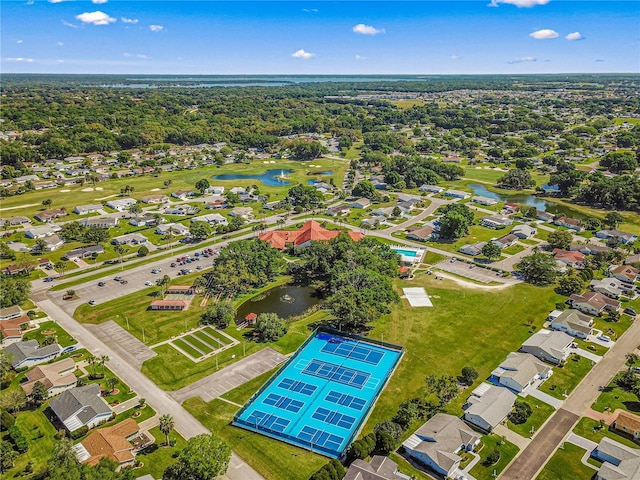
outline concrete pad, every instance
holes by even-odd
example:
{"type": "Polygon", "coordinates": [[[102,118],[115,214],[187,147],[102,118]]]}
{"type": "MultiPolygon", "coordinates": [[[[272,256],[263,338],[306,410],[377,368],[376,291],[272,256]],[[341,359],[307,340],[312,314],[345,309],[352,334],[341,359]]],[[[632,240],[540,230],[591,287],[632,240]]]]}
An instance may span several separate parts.
{"type": "Polygon", "coordinates": [[[411,287],[409,288],[403,288],[404,296],[409,302],[411,307],[432,307],[433,305],[426,291],[423,287],[411,287]]]}
{"type": "Polygon", "coordinates": [[[86,328],[92,332],[95,336],[103,342],[108,345],[120,355],[128,360],[131,365],[140,370],[143,363],[147,360],[156,356],[157,353],[121,327],[115,322],[111,320],[99,325],[86,325],[86,328]]]}

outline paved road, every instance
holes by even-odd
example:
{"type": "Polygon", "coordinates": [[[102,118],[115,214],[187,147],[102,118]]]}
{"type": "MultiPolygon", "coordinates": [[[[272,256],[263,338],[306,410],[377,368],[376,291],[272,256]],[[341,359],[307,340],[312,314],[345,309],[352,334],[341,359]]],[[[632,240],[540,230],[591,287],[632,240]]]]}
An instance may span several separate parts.
{"type": "Polygon", "coordinates": [[[640,322],[636,321],[631,326],[620,338],[605,356],[591,370],[565,401],[562,409],[558,410],[538,433],[530,445],[524,449],[509,467],[499,477],[508,480],[533,480],[553,454],[556,449],[577,422],[590,407],[600,394],[599,386],[608,384],[618,372],[624,367],[626,359],[626,353],[633,352],[637,346],[640,335],[640,322]]]}
{"type": "MultiPolygon", "coordinates": [[[[109,368],[142,397],[146,399],[149,405],[162,414],[170,414],[175,420],[175,430],[187,439],[191,438],[197,435],[210,432],[202,424],[169,395],[157,386],[123,357],[96,337],[88,330],[50,300],[44,300],[38,304],[49,316],[57,321],[62,327],[96,356],[108,355],[110,359],[106,364],[109,368]]],[[[250,467],[237,455],[233,453],[227,475],[230,480],[264,480],[261,476],[250,467]]]]}

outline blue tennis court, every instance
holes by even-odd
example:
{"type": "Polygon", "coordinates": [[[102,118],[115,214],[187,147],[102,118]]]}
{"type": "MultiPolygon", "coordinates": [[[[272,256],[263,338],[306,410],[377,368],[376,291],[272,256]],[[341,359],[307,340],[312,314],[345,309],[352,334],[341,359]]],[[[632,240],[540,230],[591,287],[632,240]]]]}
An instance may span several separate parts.
{"type": "Polygon", "coordinates": [[[316,331],[298,350],[276,374],[263,386],[235,416],[233,424],[316,452],[334,458],[340,458],[354,439],[403,353],[400,347],[372,343],[363,338],[351,338],[324,331],[316,331]]]}

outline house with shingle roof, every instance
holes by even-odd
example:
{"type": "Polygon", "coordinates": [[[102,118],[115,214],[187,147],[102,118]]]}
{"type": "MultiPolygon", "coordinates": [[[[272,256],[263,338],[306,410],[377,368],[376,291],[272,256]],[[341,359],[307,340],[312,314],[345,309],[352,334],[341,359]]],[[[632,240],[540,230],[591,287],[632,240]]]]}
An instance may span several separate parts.
{"type": "Polygon", "coordinates": [[[582,228],[581,222],[578,220],[563,216],[554,220],[553,224],[574,230],[580,232],[582,228]]]}
{"type": "Polygon", "coordinates": [[[34,366],[56,358],[62,353],[63,349],[59,344],[55,343],[41,347],[36,340],[30,340],[13,343],[5,348],[5,352],[11,355],[12,367],[15,369],[34,366]]]}
{"type": "Polygon", "coordinates": [[[101,396],[100,386],[94,383],[81,387],[76,387],[65,391],[55,398],[50,403],[50,408],[65,426],[70,433],[84,426],[91,428],[110,418],[112,414],[110,407],[101,396]]]}
{"type": "Polygon", "coordinates": [[[584,339],[592,334],[593,319],[592,318],[573,309],[569,309],[564,311],[551,320],[550,327],[551,328],[558,331],[564,332],[572,336],[584,339]]]}
{"type": "Polygon", "coordinates": [[[356,459],[350,466],[342,480],[408,480],[407,475],[398,474],[398,465],[386,456],[374,455],[369,463],[360,459],[356,459]]]}
{"type": "Polygon", "coordinates": [[[473,425],[485,431],[490,432],[505,419],[512,409],[517,396],[508,389],[486,383],[483,383],[475,389],[467,400],[467,407],[464,414],[464,419],[473,425]]]}
{"type": "Polygon", "coordinates": [[[606,240],[618,240],[622,244],[629,244],[634,243],[638,239],[637,235],[629,233],[616,230],[601,230],[596,233],[596,237],[606,240]]]}
{"type": "Polygon", "coordinates": [[[522,344],[521,351],[531,354],[542,360],[555,364],[559,364],[565,360],[570,355],[570,347],[573,342],[573,338],[564,332],[544,330],[539,330],[522,344]]]}
{"type": "Polygon", "coordinates": [[[493,229],[500,229],[505,228],[513,224],[513,220],[508,217],[500,215],[494,215],[485,217],[480,221],[480,225],[493,229]]]}
{"type": "Polygon", "coordinates": [[[461,458],[458,454],[461,450],[470,452],[480,441],[480,435],[475,432],[458,417],[442,413],[438,413],[419,428],[402,444],[406,453],[409,457],[418,461],[420,465],[425,465],[442,476],[452,476],[460,466],[461,458]]]}
{"type": "Polygon", "coordinates": [[[496,245],[501,249],[507,248],[513,245],[518,241],[518,237],[513,234],[508,234],[496,239],[492,239],[491,242],[496,245]]]}
{"type": "Polygon", "coordinates": [[[610,311],[617,311],[621,306],[621,302],[610,298],[602,293],[596,292],[587,292],[580,295],[576,294],[572,294],[569,298],[568,302],[572,307],[581,312],[591,315],[598,315],[605,310],[610,311]]]}
{"type": "Polygon", "coordinates": [[[616,419],[611,425],[612,429],[618,430],[627,434],[631,436],[636,440],[640,439],[640,416],[634,414],[626,411],[620,411],[616,419]]]}
{"type": "Polygon", "coordinates": [[[73,447],[80,462],[93,466],[97,465],[103,458],[108,458],[116,462],[120,468],[132,466],[135,462],[135,453],[149,443],[149,439],[145,435],[146,443],[134,445],[132,441],[140,432],[139,426],[133,419],[129,418],[115,425],[108,427],[95,430],[81,442],[73,447]]]}
{"type": "Polygon", "coordinates": [[[21,383],[21,387],[27,396],[31,395],[34,387],[37,382],[42,383],[46,389],[49,397],[56,395],[77,385],[77,378],[74,373],[76,369],[76,364],[72,358],[67,358],[54,363],[37,366],[26,373],[26,382],[21,383]]]}
{"type": "Polygon", "coordinates": [[[634,267],[630,265],[621,265],[619,266],[611,266],[609,270],[609,274],[623,282],[630,283],[634,283],[638,278],[640,271],[634,267]]]}
{"type": "Polygon", "coordinates": [[[22,340],[23,331],[22,326],[30,323],[30,318],[27,316],[17,316],[19,317],[14,317],[0,321],[0,331],[2,334],[2,338],[1,345],[5,346],[22,340]]]}
{"type": "Polygon", "coordinates": [[[584,254],[578,251],[567,251],[556,247],[553,251],[554,257],[557,261],[574,268],[581,268],[584,266],[584,262],[585,258],[584,254]]]}
{"type": "Polygon", "coordinates": [[[508,388],[515,392],[520,393],[539,380],[544,380],[549,378],[553,372],[551,367],[541,362],[536,358],[528,353],[512,352],[500,364],[492,373],[490,379],[495,382],[508,388]]]}
{"type": "Polygon", "coordinates": [[[595,476],[595,480],[637,480],[640,476],[640,449],[631,448],[606,437],[604,437],[593,451],[591,455],[603,462],[595,476]]]}

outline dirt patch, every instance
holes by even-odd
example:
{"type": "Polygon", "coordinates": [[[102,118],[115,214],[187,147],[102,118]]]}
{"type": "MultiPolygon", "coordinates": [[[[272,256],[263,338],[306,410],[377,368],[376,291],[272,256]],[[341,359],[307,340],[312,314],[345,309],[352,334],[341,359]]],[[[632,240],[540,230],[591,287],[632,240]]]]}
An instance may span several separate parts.
{"type": "Polygon", "coordinates": [[[43,330],[42,333],[44,335],[52,335],[56,333],[56,330],[43,330]]]}

